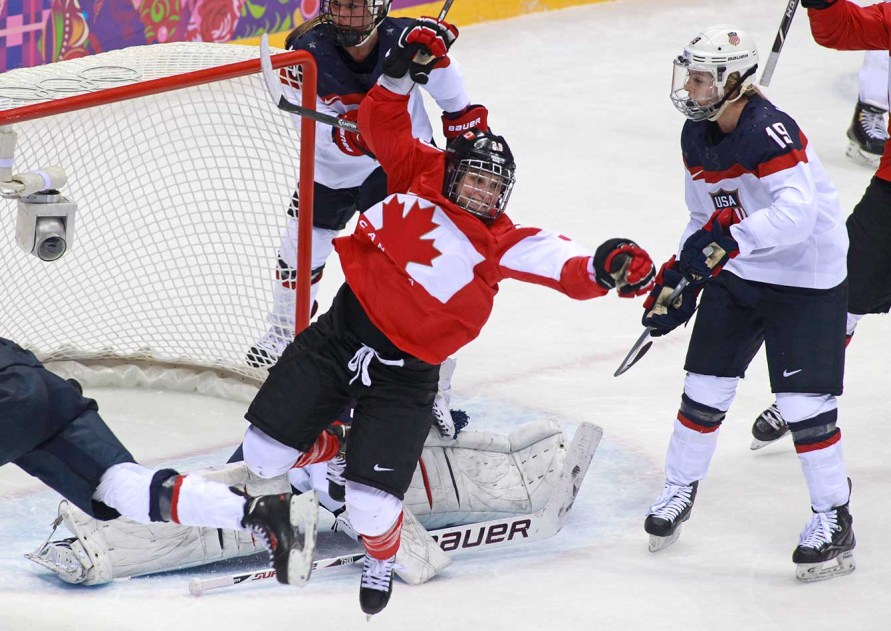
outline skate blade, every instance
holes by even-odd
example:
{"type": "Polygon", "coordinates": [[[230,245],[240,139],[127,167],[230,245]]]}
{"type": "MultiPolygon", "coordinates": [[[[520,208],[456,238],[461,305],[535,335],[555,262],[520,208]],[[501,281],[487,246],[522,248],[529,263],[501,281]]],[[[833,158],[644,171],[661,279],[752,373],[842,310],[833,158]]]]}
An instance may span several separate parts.
{"type": "Polygon", "coordinates": [[[881,156],[863,151],[853,140],[849,145],[845,155],[859,165],[871,168],[877,168],[879,165],[881,156]]]}
{"type": "Polygon", "coordinates": [[[300,549],[296,547],[290,550],[288,565],[288,583],[300,587],[306,586],[311,574],[317,533],[318,511],[318,499],[315,491],[297,496],[292,496],[290,504],[290,524],[303,535],[304,543],[300,549]]]}
{"type": "Polygon", "coordinates": [[[791,432],[787,431],[783,435],[776,439],[771,441],[762,441],[756,438],[753,438],[750,448],[752,450],[758,450],[764,447],[778,442],[783,440],[787,436],[791,436],[791,432]]]}
{"type": "Polygon", "coordinates": [[[649,539],[648,548],[649,552],[653,553],[668,547],[678,540],[682,528],[682,524],[679,524],[674,532],[670,535],[666,537],[662,537],[654,535],[650,535],[649,539]]]}
{"type": "Polygon", "coordinates": [[[848,551],[835,558],[823,563],[805,564],[797,564],[796,577],[799,581],[806,582],[816,582],[830,579],[835,577],[848,575],[856,569],[856,565],[853,555],[853,551],[848,551]]]}

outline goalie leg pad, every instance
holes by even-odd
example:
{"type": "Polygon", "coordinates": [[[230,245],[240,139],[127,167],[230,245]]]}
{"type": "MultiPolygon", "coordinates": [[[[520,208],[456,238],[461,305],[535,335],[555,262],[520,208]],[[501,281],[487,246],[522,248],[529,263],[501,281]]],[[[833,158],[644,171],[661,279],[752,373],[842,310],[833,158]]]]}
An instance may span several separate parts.
{"type": "Polygon", "coordinates": [[[541,509],[549,499],[559,479],[565,454],[564,437],[558,423],[550,419],[522,425],[507,436],[487,432],[464,431],[454,440],[444,440],[434,431],[427,440],[419,467],[405,496],[404,504],[411,509],[427,529],[439,528],[448,525],[466,524],[500,518],[508,515],[527,514],[541,509]]]}
{"type": "Polygon", "coordinates": [[[59,506],[58,516],[54,523],[52,535],[59,524],[63,522],[76,537],[54,542],[47,541],[43,546],[33,553],[24,555],[30,560],[55,572],[63,581],[74,584],[93,585],[107,583],[114,578],[112,563],[107,545],[99,532],[99,522],[63,499],[59,506]]]}

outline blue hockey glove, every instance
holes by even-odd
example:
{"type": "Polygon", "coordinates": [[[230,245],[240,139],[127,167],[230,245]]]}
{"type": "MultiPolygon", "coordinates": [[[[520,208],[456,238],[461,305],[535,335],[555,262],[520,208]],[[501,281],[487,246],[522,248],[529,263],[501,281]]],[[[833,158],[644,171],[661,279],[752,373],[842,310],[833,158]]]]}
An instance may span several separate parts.
{"type": "Polygon", "coordinates": [[[729,208],[724,211],[716,211],[704,227],[692,234],[683,245],[678,265],[679,269],[692,285],[700,285],[719,272],[727,261],[739,254],[739,245],[730,234],[729,228],[735,221],[735,216],[729,208]]]}
{"type": "Polygon", "coordinates": [[[644,303],[644,314],[642,318],[642,324],[651,329],[650,335],[656,337],[664,335],[685,323],[692,317],[696,309],[696,303],[698,291],[695,287],[690,286],[670,305],[666,304],[668,298],[683,277],[674,256],[663,264],[656,276],[655,285],[644,303]]]}

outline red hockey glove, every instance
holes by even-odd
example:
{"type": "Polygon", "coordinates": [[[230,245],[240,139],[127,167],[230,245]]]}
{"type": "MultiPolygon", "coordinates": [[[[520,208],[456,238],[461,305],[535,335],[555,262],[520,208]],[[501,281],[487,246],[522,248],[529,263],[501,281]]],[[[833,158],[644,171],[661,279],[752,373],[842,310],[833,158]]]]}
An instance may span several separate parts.
{"type": "MultiPolygon", "coordinates": [[[[332,128],[332,139],[335,145],[345,154],[353,157],[365,155],[372,155],[367,146],[358,133],[352,132],[336,126],[332,128]]],[[[358,118],[358,108],[347,112],[337,117],[341,120],[356,122],[358,118]]]]}
{"type": "Polygon", "coordinates": [[[421,17],[404,29],[396,45],[389,52],[383,63],[382,69],[384,74],[397,79],[403,77],[407,72],[416,83],[427,84],[430,71],[443,64],[449,49],[458,36],[458,30],[455,26],[431,17],[421,17]]]}
{"type": "Polygon", "coordinates": [[[679,269],[692,285],[701,285],[712,276],[720,272],[727,260],[739,254],[739,245],[730,234],[729,227],[741,220],[733,209],[728,208],[720,211],[716,211],[702,229],[695,232],[685,241],[680,256],[679,269]]]}
{"type": "Polygon", "coordinates": [[[487,123],[488,111],[486,107],[482,105],[472,104],[458,112],[442,114],[443,133],[447,143],[471,129],[478,129],[482,131],[490,131],[487,123]]]}
{"type": "Polygon", "coordinates": [[[683,277],[679,270],[675,257],[673,256],[667,262],[663,264],[655,278],[655,285],[644,303],[644,314],[642,318],[642,324],[651,329],[650,336],[657,337],[666,334],[688,321],[695,312],[698,290],[690,285],[670,306],[667,302],[668,298],[683,277]]]}
{"type": "Polygon", "coordinates": [[[614,238],[605,242],[598,247],[593,258],[593,264],[596,282],[603,287],[609,289],[616,288],[618,296],[628,298],[644,294],[649,291],[653,285],[655,274],[655,267],[649,255],[634,242],[628,239],[614,238]]]}

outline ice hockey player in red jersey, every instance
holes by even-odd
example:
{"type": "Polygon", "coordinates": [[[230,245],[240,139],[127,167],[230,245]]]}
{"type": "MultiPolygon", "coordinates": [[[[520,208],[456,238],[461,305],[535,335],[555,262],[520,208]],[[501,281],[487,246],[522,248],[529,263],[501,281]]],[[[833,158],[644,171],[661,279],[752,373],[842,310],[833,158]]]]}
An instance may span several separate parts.
{"type": "Polygon", "coordinates": [[[412,137],[407,103],[416,83],[425,81],[434,67],[448,62],[447,52],[457,35],[455,27],[431,18],[420,18],[404,30],[384,63],[383,75],[361,103],[358,120],[361,135],[388,174],[390,196],[364,211],[353,234],[334,241],[346,278],[330,309],[287,347],[249,408],[247,418],[252,424],[243,440],[246,466],[266,478],[282,474],[300,458],[302,464],[327,458],[336,451],[322,430],[352,398],[356,405],[346,453],[346,503],[350,518],[367,551],[360,586],[360,606],[369,616],[380,612],[389,601],[402,517],[402,502],[429,430],[440,362],[479,335],[490,314],[500,281],[509,278],[544,285],[579,300],[600,297],[615,287],[620,296],[632,297],[649,291],[655,271],[648,254],[629,239],[608,239],[594,254],[561,235],[536,228],[516,227],[504,212],[514,183],[515,161],[504,138],[479,129],[467,132],[443,151],[412,137]]]}
{"type": "Polygon", "coordinates": [[[847,291],[845,257],[848,243],[836,190],[807,138],[793,119],[764,98],[752,83],[758,64],[758,51],[748,33],[724,24],[705,30],[690,41],[675,60],[671,99],[686,118],[680,139],[685,168],[685,197],[691,218],[680,242],[679,255],[663,265],[646,305],[642,322],[664,334],[692,318],[700,288],[702,297],[686,355],[684,391],[666,456],[664,493],[650,507],[644,525],[654,552],[674,542],[692,509],[699,485],[706,476],[722,423],[734,398],[738,383],[761,346],[765,346],[771,385],[783,416],[787,419],[810,496],[812,515],[793,554],[799,580],[810,581],[853,572],[854,535],[849,507],[850,489],[841,448],[841,433],[836,424],[843,379],[847,291]],[[679,302],[664,303],[683,277],[691,283],[679,302]]]}
{"type": "MultiPolygon", "coordinates": [[[[891,215],[887,210],[891,205],[891,144],[884,142],[884,150],[877,171],[867,187],[862,197],[846,221],[850,246],[847,258],[849,292],[846,332],[849,342],[859,321],[867,314],[888,313],[891,308],[891,249],[887,246],[891,238],[891,215]]],[[[884,72],[888,72],[888,53],[891,49],[891,2],[883,2],[866,7],[844,0],[802,0],[802,5],[807,9],[813,35],[816,42],[824,46],[841,50],[884,51],[884,72]]],[[[786,421],[774,402],[757,418],[751,430],[755,439],[753,449],[782,437],[788,430],[786,421]]],[[[883,81],[887,98],[888,76],[883,81]]],[[[883,124],[879,115],[875,125],[883,124]]]]}

